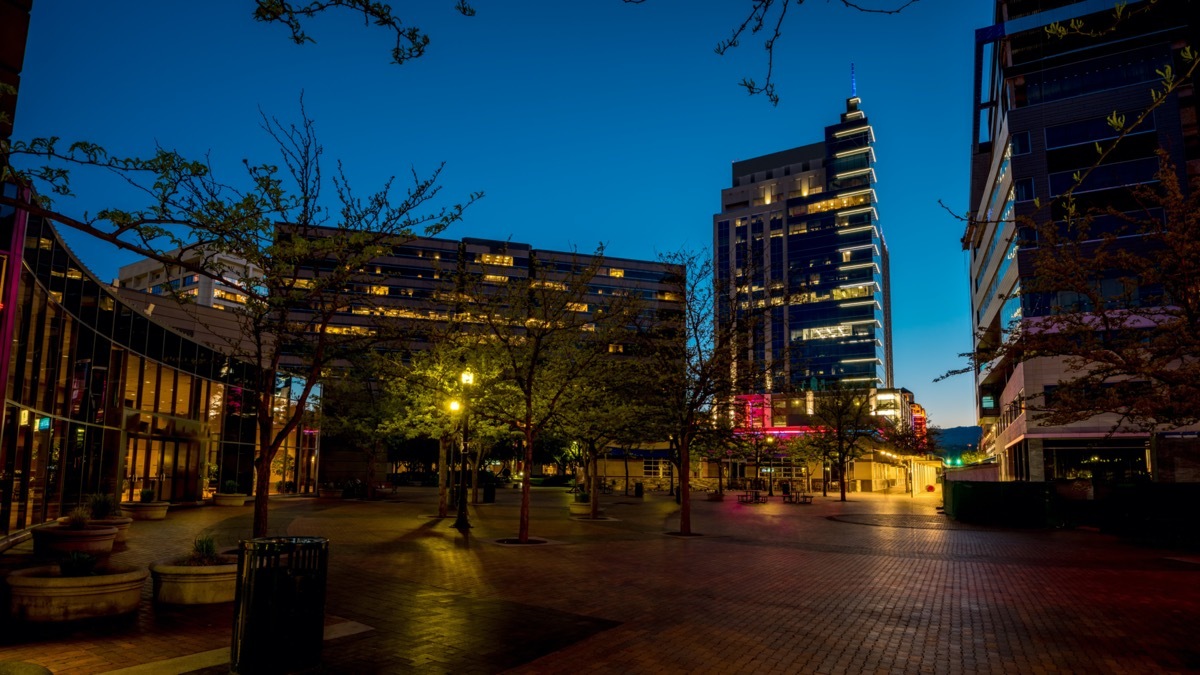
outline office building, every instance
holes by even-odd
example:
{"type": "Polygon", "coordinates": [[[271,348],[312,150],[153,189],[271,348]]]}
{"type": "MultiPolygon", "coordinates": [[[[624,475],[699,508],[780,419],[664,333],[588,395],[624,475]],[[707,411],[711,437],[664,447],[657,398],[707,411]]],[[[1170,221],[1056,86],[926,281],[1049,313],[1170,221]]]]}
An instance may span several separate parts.
{"type": "MultiPolygon", "coordinates": [[[[1135,211],[1128,189],[1156,181],[1157,150],[1164,149],[1181,172],[1196,176],[1200,151],[1195,98],[1191,85],[1168,97],[1145,122],[1128,133],[1099,165],[1096,145],[1108,144],[1120,134],[1107,120],[1115,113],[1132,121],[1151,106],[1150,91],[1160,85],[1162,68],[1181,63],[1180,49],[1199,44],[1195,21],[1200,6],[1185,0],[1128,4],[1128,20],[1115,22],[1112,2],[1069,2],[1065,0],[997,0],[994,24],[976,31],[969,221],[962,242],[970,263],[971,326],[977,349],[1005,343],[1017,321],[1028,324],[1066,308],[1069,299],[1052,294],[1027,292],[1037,275],[1038,223],[1065,223],[1058,197],[1072,188],[1078,209],[1110,207],[1121,213],[1135,211]],[[1090,34],[1055,37],[1045,30],[1052,24],[1067,26],[1078,19],[1090,34]]],[[[1119,425],[1117,415],[1106,414],[1070,424],[1050,427],[1040,421],[1036,408],[1051,408],[1047,394],[1070,374],[1064,358],[1044,358],[1022,361],[1004,358],[978,365],[974,374],[979,423],[984,431],[981,448],[997,460],[997,477],[1003,480],[1044,481],[1092,480],[1114,482],[1147,476],[1152,471],[1147,432],[1119,425]]],[[[1121,238],[1120,246],[1138,247],[1137,235],[1121,238]]]]}
{"type": "Polygon", "coordinates": [[[888,254],[876,211],[874,133],[856,95],[848,100],[839,122],[825,128],[824,141],[733,163],[732,186],[721,191],[721,212],[713,216],[716,282],[724,301],[718,306],[719,322],[742,321],[748,325],[749,342],[738,352],[737,369],[748,394],[820,390],[833,381],[871,388],[892,387],[891,329],[888,254]]]}
{"type": "MultiPolygon", "coordinates": [[[[254,380],[249,365],[154,318],[152,311],[122,298],[113,288],[97,280],[62,241],[50,223],[19,209],[4,207],[0,209],[0,232],[7,254],[0,311],[0,338],[9,347],[0,352],[0,380],[6,384],[6,401],[0,431],[0,549],[18,540],[29,528],[66,514],[90,494],[117,494],[123,502],[138,500],[145,489],[156,499],[178,503],[197,503],[231,480],[248,493],[253,484],[256,431],[255,397],[244,390],[254,380]]],[[[285,441],[273,469],[272,490],[314,491],[318,431],[310,418],[285,441]]],[[[295,410],[291,386],[276,391],[276,410],[295,410]]],[[[5,184],[6,196],[16,196],[15,187],[5,184]]]]}
{"type": "MultiPolygon", "coordinates": [[[[227,254],[207,254],[203,251],[193,250],[183,260],[198,264],[202,259],[208,265],[219,267],[228,283],[179,268],[172,268],[156,260],[144,259],[119,268],[117,285],[124,288],[156,295],[171,295],[188,297],[197,305],[219,309],[227,309],[246,303],[246,293],[241,287],[243,281],[260,275],[261,271],[244,260],[227,254]]],[[[167,252],[166,256],[179,256],[180,250],[167,252]]]]}

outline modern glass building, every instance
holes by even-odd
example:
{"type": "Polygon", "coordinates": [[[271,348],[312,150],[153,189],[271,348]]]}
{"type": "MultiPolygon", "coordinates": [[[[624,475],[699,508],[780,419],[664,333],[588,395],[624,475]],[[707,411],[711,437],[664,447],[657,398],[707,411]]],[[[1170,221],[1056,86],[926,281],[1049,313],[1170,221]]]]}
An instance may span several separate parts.
{"type": "MultiPolygon", "coordinates": [[[[1007,341],[1014,324],[1058,312],[1070,299],[1052,294],[1023,292],[1037,276],[1038,232],[1022,224],[1066,222],[1056,198],[1072,187],[1078,209],[1111,208],[1118,212],[1135,212],[1139,207],[1129,197],[1129,187],[1155,182],[1158,148],[1166,151],[1177,166],[1194,176],[1200,168],[1200,137],[1195,96],[1190,86],[1171,96],[1118,144],[1117,150],[1089,172],[1097,160],[1096,146],[1120,135],[1106,120],[1115,113],[1134,119],[1151,105],[1150,91],[1160,83],[1162,68],[1182,63],[1178,53],[1188,45],[1197,46],[1196,2],[1168,1],[1143,14],[1145,3],[1129,3],[1128,21],[1114,22],[1112,2],[1053,0],[995,0],[995,24],[976,30],[970,198],[971,220],[961,241],[969,259],[972,327],[976,349],[1007,341]],[[1078,19],[1091,34],[1054,38],[1045,29],[1052,24],[1069,25],[1078,19]]],[[[1069,425],[1051,426],[1040,423],[1033,411],[1069,372],[1064,359],[1042,358],[1021,362],[999,360],[979,365],[975,373],[978,420],[984,431],[981,448],[997,459],[1000,479],[1032,481],[1079,480],[1119,481],[1148,475],[1147,433],[1115,426],[1117,415],[1102,415],[1069,425]]],[[[1121,246],[1138,246],[1137,236],[1125,236],[1121,246]]]]}
{"type": "Polygon", "coordinates": [[[819,390],[834,381],[872,388],[893,387],[888,254],[876,212],[874,133],[856,95],[848,100],[838,123],[825,128],[824,141],[734,163],[732,167],[732,187],[722,190],[722,211],[713,217],[716,284],[725,302],[718,307],[719,322],[745,321],[748,339],[738,354],[738,370],[749,394],[819,390]]]}
{"type": "MultiPolygon", "coordinates": [[[[120,298],[112,288],[98,281],[71,252],[48,222],[19,210],[4,208],[0,213],[0,252],[4,263],[0,332],[5,348],[0,354],[0,377],[6,386],[0,441],[0,540],[66,513],[90,493],[119,494],[122,500],[138,500],[142,490],[151,490],[154,498],[178,503],[196,503],[231,479],[245,492],[251,492],[256,437],[254,396],[243,396],[242,383],[250,381],[248,366],[162,323],[120,298]]],[[[306,423],[287,441],[273,467],[273,489],[304,491],[315,486],[317,431],[306,423]]],[[[295,407],[292,381],[279,382],[276,408],[281,416],[295,407]]],[[[16,191],[5,185],[7,196],[16,191]]]]}

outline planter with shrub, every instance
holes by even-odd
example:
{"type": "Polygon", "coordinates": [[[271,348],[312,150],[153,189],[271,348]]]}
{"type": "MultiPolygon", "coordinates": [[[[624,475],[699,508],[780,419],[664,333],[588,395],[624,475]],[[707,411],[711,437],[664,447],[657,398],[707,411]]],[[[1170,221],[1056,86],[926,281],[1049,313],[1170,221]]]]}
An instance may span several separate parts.
{"type": "Polygon", "coordinates": [[[144,489],[139,493],[140,501],[134,502],[125,502],[121,504],[121,509],[135,520],[162,520],[166,518],[169,502],[154,500],[154,490],[144,489]]]}
{"type": "Polygon", "coordinates": [[[110,554],[118,531],[117,527],[100,525],[89,525],[90,513],[86,508],[79,507],[60,522],[32,529],[35,555],[43,557],[76,553],[103,556],[110,554]]]}
{"type": "Polygon", "coordinates": [[[215,493],[213,498],[215,506],[224,506],[239,507],[244,505],[248,496],[247,494],[238,492],[238,483],[233,480],[228,480],[223,485],[224,491],[215,493]]]}
{"type": "Polygon", "coordinates": [[[149,566],[153,581],[153,595],[155,602],[169,604],[207,604],[233,602],[235,593],[237,574],[237,558],[218,554],[212,536],[201,536],[194,540],[192,550],[188,555],[156,561],[149,566]]]}

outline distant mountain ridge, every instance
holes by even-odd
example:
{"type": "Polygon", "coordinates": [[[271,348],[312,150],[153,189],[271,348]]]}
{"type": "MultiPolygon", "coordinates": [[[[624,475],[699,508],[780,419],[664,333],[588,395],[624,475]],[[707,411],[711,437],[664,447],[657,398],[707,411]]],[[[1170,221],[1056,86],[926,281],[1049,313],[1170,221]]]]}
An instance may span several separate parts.
{"type": "Polygon", "coordinates": [[[982,430],[980,426],[971,425],[940,429],[940,444],[945,450],[960,452],[966,450],[968,445],[978,449],[982,434],[982,430]]]}

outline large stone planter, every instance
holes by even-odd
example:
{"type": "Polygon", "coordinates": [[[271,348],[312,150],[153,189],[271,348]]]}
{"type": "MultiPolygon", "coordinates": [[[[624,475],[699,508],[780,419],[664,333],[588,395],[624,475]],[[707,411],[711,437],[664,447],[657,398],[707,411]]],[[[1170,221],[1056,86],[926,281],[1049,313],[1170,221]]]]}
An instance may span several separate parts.
{"type": "Polygon", "coordinates": [[[328,488],[322,487],[318,489],[318,498],[343,498],[343,490],[340,488],[328,488]]]}
{"type": "MultiPolygon", "coordinates": [[[[133,519],[126,516],[117,516],[108,518],[96,519],[92,518],[87,521],[89,526],[117,527],[117,534],[114,541],[117,543],[123,543],[127,541],[127,534],[133,519]]],[[[65,525],[69,519],[65,517],[58,519],[58,522],[65,525]]]]}
{"type": "Polygon", "coordinates": [[[154,501],[152,502],[126,502],[121,505],[122,512],[126,513],[130,517],[135,520],[162,520],[166,518],[169,502],[165,501],[154,501]]]}
{"type": "Polygon", "coordinates": [[[240,507],[244,505],[248,495],[239,493],[215,493],[213,496],[214,505],[224,507],[240,507]]]}
{"type": "Polygon", "coordinates": [[[89,519],[89,525],[111,526],[117,528],[117,534],[114,540],[117,543],[123,543],[127,541],[127,535],[133,519],[127,516],[118,516],[101,519],[89,519]]]}
{"type": "Polygon", "coordinates": [[[10,615],[15,619],[30,622],[56,622],[117,615],[137,611],[144,581],[149,574],[149,570],[126,567],[110,568],[92,576],[62,577],[56,565],[14,571],[6,578],[10,597],[10,615]]]}
{"type": "Polygon", "coordinates": [[[81,529],[75,529],[59,524],[49,525],[32,529],[35,555],[41,556],[56,555],[64,555],[72,553],[82,553],[102,558],[110,554],[118,531],[116,527],[89,525],[81,529]]]}
{"type": "Polygon", "coordinates": [[[149,567],[153,582],[153,595],[155,602],[169,604],[180,604],[184,605],[232,602],[235,594],[237,574],[237,565],[236,558],[225,564],[192,566],[178,564],[178,557],[154,562],[149,567]]]}

